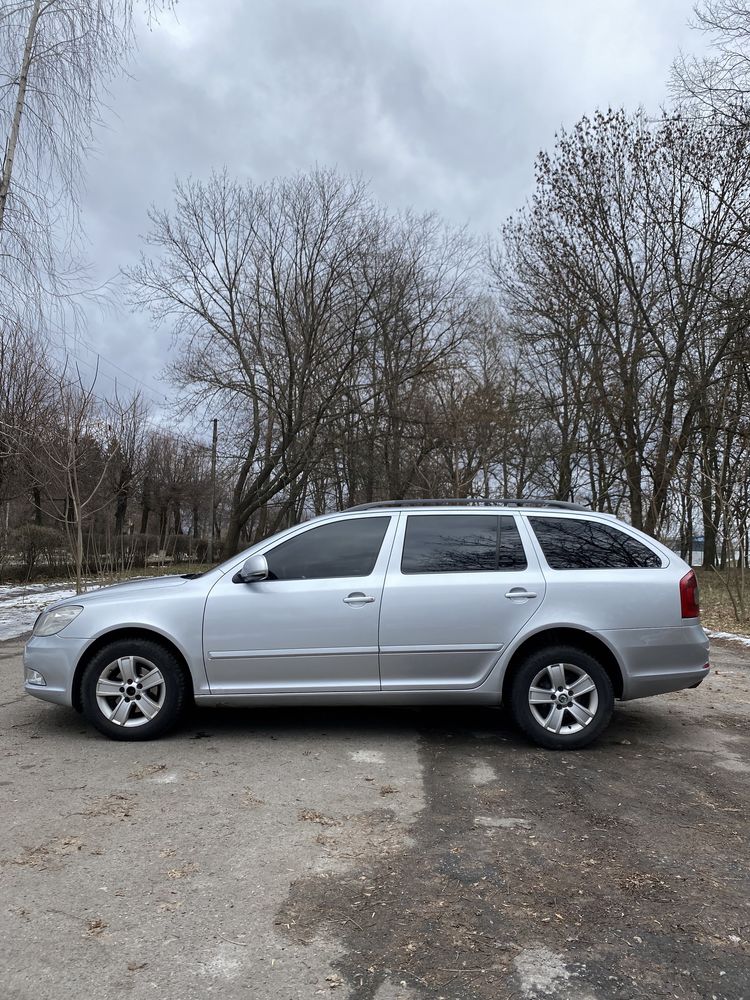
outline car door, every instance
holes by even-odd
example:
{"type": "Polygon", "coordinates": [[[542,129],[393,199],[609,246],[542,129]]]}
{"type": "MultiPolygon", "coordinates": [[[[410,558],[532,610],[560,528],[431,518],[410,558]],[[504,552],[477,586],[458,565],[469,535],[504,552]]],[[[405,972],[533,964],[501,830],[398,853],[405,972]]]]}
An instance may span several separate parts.
{"type": "Polygon", "coordinates": [[[541,605],[545,591],[545,582],[533,547],[527,542],[525,548],[514,514],[450,512],[403,513],[387,573],[381,613],[380,640],[380,667],[382,690],[470,688],[483,682],[503,649],[541,605]]]}
{"type": "Polygon", "coordinates": [[[302,527],[299,532],[263,550],[269,565],[269,579],[251,583],[235,582],[231,571],[214,586],[207,600],[204,619],[204,656],[212,694],[257,694],[379,690],[378,649],[378,623],[386,565],[398,517],[393,515],[356,515],[302,527]]]}

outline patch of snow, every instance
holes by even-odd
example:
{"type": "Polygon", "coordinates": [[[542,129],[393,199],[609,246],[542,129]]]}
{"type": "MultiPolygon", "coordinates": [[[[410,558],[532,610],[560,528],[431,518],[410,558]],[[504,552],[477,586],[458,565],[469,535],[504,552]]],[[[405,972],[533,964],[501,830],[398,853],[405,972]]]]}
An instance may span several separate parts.
{"type": "Polygon", "coordinates": [[[50,589],[50,584],[40,583],[35,584],[15,585],[0,585],[0,600],[3,600],[6,596],[10,596],[38,591],[44,591],[50,589]]]}
{"type": "Polygon", "coordinates": [[[75,596],[75,590],[68,585],[37,584],[18,586],[0,586],[0,641],[17,638],[31,632],[37,615],[51,605],[69,597],[75,596]]]}
{"type": "Polygon", "coordinates": [[[728,632],[720,631],[716,631],[709,629],[704,629],[709,638],[713,638],[736,642],[746,646],[750,647],[750,637],[728,632]]]}

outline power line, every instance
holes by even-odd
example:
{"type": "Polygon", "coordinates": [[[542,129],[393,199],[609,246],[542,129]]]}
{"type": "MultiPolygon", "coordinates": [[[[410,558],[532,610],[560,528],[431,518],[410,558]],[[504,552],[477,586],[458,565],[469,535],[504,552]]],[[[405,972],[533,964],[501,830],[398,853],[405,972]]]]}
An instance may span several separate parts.
{"type": "MultiPolygon", "coordinates": [[[[66,360],[71,357],[81,364],[105,378],[109,379],[116,388],[118,382],[117,378],[108,372],[101,370],[100,366],[82,358],[74,352],[66,348],[53,345],[52,350],[58,351],[63,354],[66,360]]],[[[97,354],[97,361],[104,361],[112,365],[132,380],[134,384],[142,386],[151,392],[151,388],[145,383],[101,356],[97,354]]],[[[161,406],[167,401],[166,393],[159,393],[156,389],[152,389],[156,396],[149,396],[150,400],[156,405],[161,406]]]]}
{"type": "Polygon", "coordinates": [[[100,358],[117,370],[128,377],[136,383],[158,394],[162,394],[162,391],[158,389],[154,386],[135,376],[110,359],[83,337],[79,336],[73,338],[87,347],[100,358]]]}
{"type": "MultiPolygon", "coordinates": [[[[165,439],[182,443],[208,452],[212,451],[212,446],[203,442],[190,438],[185,434],[168,430],[150,420],[143,418],[142,423],[153,430],[157,434],[165,439]]],[[[111,406],[111,401],[105,399],[97,394],[91,389],[85,389],[80,383],[64,378],[62,372],[54,372],[42,364],[38,366],[50,377],[71,388],[86,392],[90,396],[105,407],[111,406]]]]}

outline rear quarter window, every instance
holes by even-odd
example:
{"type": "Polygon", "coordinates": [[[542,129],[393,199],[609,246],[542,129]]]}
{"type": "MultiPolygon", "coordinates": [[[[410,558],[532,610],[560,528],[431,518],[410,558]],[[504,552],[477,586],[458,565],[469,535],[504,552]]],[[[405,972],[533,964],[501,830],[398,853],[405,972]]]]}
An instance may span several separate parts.
{"type": "Polygon", "coordinates": [[[660,556],[636,539],[615,527],[598,522],[575,518],[532,517],[528,518],[549,566],[554,569],[608,569],[659,568],[663,565],[660,556]]]}

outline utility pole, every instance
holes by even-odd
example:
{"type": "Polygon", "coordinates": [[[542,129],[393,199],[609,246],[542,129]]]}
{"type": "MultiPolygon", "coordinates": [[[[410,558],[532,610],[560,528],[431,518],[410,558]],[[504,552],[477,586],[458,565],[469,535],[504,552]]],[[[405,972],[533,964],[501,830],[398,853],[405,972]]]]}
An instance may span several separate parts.
{"type": "Polygon", "coordinates": [[[208,545],[208,563],[213,565],[214,557],[215,523],[216,501],[216,473],[217,451],[218,429],[218,420],[214,417],[213,422],[212,445],[211,470],[211,494],[210,517],[210,533],[208,545]]]}

